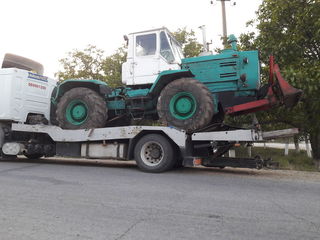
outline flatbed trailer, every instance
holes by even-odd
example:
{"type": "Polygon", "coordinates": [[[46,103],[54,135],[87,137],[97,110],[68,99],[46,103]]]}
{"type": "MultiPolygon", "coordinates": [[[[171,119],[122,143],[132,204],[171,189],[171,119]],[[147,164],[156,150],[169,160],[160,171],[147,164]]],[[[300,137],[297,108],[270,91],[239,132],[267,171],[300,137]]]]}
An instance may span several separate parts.
{"type": "Polygon", "coordinates": [[[14,157],[22,154],[30,158],[50,157],[54,156],[67,157],[75,157],[99,159],[135,160],[140,169],[147,172],[163,172],[179,166],[189,166],[224,167],[229,166],[234,167],[261,168],[265,165],[265,161],[260,158],[233,158],[224,156],[229,150],[237,144],[251,144],[255,142],[262,142],[278,137],[291,136],[299,132],[297,129],[287,129],[278,131],[264,132],[256,128],[248,129],[240,129],[224,128],[225,130],[189,133],[172,127],[152,126],[136,126],[110,127],[91,129],[68,130],[62,129],[58,126],[44,125],[39,124],[35,125],[16,123],[0,123],[0,143],[3,158],[14,157]]]}

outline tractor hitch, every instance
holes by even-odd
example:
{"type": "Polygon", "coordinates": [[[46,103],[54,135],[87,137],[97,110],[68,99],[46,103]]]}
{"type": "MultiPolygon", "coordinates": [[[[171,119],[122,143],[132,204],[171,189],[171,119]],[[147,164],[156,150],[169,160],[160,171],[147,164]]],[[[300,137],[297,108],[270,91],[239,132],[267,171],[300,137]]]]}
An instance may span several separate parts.
{"type": "Polygon", "coordinates": [[[279,106],[283,105],[288,108],[294,107],[299,101],[302,95],[303,91],[295,88],[290,85],[282,76],[280,72],[279,65],[274,63],[274,57],[270,55],[270,64],[269,77],[268,88],[265,98],[241,104],[226,108],[226,114],[233,115],[238,115],[256,112],[269,109],[275,106],[279,106]]]}

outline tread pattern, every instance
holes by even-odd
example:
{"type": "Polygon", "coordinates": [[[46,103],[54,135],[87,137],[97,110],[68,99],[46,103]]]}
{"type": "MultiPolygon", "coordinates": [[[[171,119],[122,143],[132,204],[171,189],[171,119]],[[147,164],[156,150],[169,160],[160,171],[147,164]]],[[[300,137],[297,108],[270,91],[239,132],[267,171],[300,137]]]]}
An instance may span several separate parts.
{"type": "Polygon", "coordinates": [[[98,93],[91,89],[83,87],[78,87],[70,90],[65,93],[60,99],[57,105],[56,115],[58,123],[61,128],[68,129],[74,129],[95,128],[100,128],[105,126],[107,118],[107,108],[105,100],[101,97],[98,93]],[[75,125],[69,122],[66,118],[66,109],[68,105],[71,101],[77,99],[84,101],[89,107],[88,118],[85,122],[80,125],[75,125]]]}
{"type": "Polygon", "coordinates": [[[181,78],[174,81],[170,83],[162,90],[160,95],[158,99],[157,107],[157,111],[161,122],[167,125],[173,126],[191,132],[195,131],[208,125],[211,121],[215,113],[214,110],[214,101],[212,97],[212,94],[206,86],[202,83],[194,79],[190,78],[181,78]],[[178,119],[171,115],[169,108],[169,104],[172,97],[179,92],[190,92],[195,98],[197,102],[197,109],[195,113],[191,118],[184,120],[178,119]]]}

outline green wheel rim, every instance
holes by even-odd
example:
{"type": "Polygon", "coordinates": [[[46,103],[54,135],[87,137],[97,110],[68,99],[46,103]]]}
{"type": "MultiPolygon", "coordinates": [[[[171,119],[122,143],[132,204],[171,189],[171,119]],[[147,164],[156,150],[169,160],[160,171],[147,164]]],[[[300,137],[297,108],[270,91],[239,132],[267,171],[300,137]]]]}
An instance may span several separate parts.
{"type": "Polygon", "coordinates": [[[72,100],[68,105],[66,109],[66,117],[67,121],[74,125],[80,125],[86,121],[88,116],[88,107],[85,102],[84,102],[81,100],[72,100]]]}
{"type": "Polygon", "coordinates": [[[191,118],[195,113],[197,108],[197,104],[196,100],[192,94],[188,92],[179,92],[172,97],[169,104],[170,113],[177,119],[184,120],[191,118]]]}

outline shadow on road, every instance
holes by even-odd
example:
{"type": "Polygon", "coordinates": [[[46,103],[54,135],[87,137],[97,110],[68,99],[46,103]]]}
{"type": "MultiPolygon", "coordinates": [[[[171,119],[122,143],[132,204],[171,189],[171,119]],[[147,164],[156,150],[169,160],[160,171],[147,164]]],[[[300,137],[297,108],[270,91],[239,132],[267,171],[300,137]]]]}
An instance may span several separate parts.
{"type": "MultiPolygon", "coordinates": [[[[133,169],[138,170],[135,161],[130,161],[108,160],[88,159],[66,158],[56,158],[58,157],[50,158],[32,159],[28,159],[24,157],[22,157],[12,160],[0,160],[3,162],[17,162],[45,164],[73,165],[100,167],[116,168],[133,169]]],[[[267,171],[263,171],[254,169],[248,169],[226,168],[222,169],[218,168],[198,167],[188,167],[190,168],[184,167],[186,168],[182,168],[174,169],[172,172],[179,174],[212,174],[235,175],[252,175],[250,176],[270,174],[271,172],[267,171]]]]}
{"type": "Polygon", "coordinates": [[[19,162],[30,163],[49,164],[70,165],[91,166],[111,167],[118,168],[137,168],[135,162],[133,161],[128,161],[106,160],[86,159],[64,158],[48,158],[34,159],[30,159],[22,157],[23,158],[19,158],[11,160],[1,160],[1,162],[19,162]]]}

